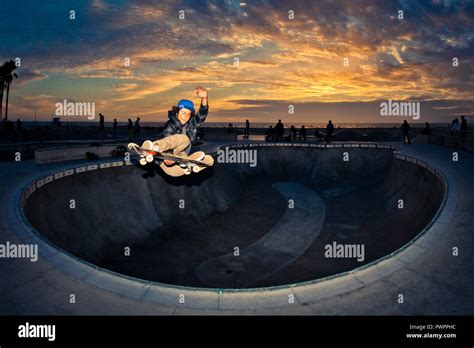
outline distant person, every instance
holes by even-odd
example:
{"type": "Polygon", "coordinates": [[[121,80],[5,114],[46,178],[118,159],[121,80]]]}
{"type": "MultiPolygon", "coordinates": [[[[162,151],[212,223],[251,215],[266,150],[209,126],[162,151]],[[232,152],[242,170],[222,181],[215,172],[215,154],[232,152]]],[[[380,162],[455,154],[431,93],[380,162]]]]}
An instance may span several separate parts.
{"type": "Polygon", "coordinates": [[[62,124],[60,120],[60,117],[53,117],[52,121],[52,125],[55,127],[61,127],[62,124]]]}
{"type": "Polygon", "coordinates": [[[270,125],[269,129],[267,131],[266,141],[268,142],[273,141],[271,142],[275,142],[275,131],[273,127],[273,126],[270,125]]]}
{"type": "Polygon", "coordinates": [[[407,121],[405,119],[404,121],[401,127],[400,127],[402,131],[403,143],[406,144],[410,144],[411,142],[410,143],[409,133],[410,127],[407,121]]]}
{"type": "Polygon", "coordinates": [[[452,122],[450,127],[452,140],[453,142],[453,146],[456,147],[458,146],[457,141],[458,143],[458,139],[460,128],[459,121],[456,117],[452,122]]]}
{"type": "Polygon", "coordinates": [[[250,124],[249,120],[247,118],[246,123],[244,134],[244,136],[247,140],[249,138],[250,124]]]}
{"type": "Polygon", "coordinates": [[[114,118],[113,127],[113,135],[115,140],[117,139],[117,135],[118,123],[116,118],[114,118]]]}
{"type": "Polygon", "coordinates": [[[300,141],[306,142],[307,136],[306,129],[304,125],[302,125],[302,126],[299,133],[299,137],[300,141]]]}
{"type": "Polygon", "coordinates": [[[290,131],[290,140],[291,142],[296,141],[296,129],[293,124],[292,126],[291,124],[290,131]]]}
{"type": "Polygon", "coordinates": [[[134,138],[138,139],[139,137],[140,139],[141,128],[140,121],[140,117],[137,117],[137,118],[134,124],[134,138]]]}
{"type": "Polygon", "coordinates": [[[468,129],[467,122],[467,121],[464,116],[464,115],[461,116],[460,133],[460,147],[464,149],[465,147],[465,143],[466,133],[468,129]]]}
{"type": "Polygon", "coordinates": [[[459,121],[457,118],[454,118],[451,124],[450,129],[452,131],[451,134],[453,136],[455,136],[455,133],[460,130],[459,121]]]}
{"type": "Polygon", "coordinates": [[[283,141],[284,130],[284,126],[280,119],[278,122],[275,127],[276,142],[277,141],[283,141]]]}
{"type": "Polygon", "coordinates": [[[466,120],[464,115],[461,116],[461,121],[460,130],[463,131],[467,131],[468,127],[467,126],[467,120],[466,120]]]}
{"type": "Polygon", "coordinates": [[[450,129],[453,130],[457,130],[459,125],[459,122],[457,118],[456,119],[455,117],[451,123],[450,129]]]}
{"type": "Polygon", "coordinates": [[[99,113],[100,120],[99,121],[99,128],[101,131],[105,129],[105,124],[104,126],[105,119],[103,114],[99,113]]]}
{"type": "Polygon", "coordinates": [[[128,136],[129,140],[132,140],[133,139],[134,129],[132,120],[129,117],[128,122],[128,136]]]}
{"type": "Polygon", "coordinates": [[[22,139],[23,130],[23,126],[21,120],[19,119],[17,119],[16,124],[16,137],[17,141],[21,141],[22,139]]]}
{"type": "Polygon", "coordinates": [[[331,120],[329,120],[329,121],[326,128],[326,141],[328,144],[331,140],[333,135],[334,130],[334,126],[331,120]]]}
{"type": "Polygon", "coordinates": [[[425,128],[420,131],[419,133],[424,135],[428,135],[431,134],[431,128],[429,123],[427,122],[425,122],[425,128]]]}
{"type": "Polygon", "coordinates": [[[228,126],[228,133],[230,134],[234,132],[234,128],[232,123],[229,123],[228,126]]]}

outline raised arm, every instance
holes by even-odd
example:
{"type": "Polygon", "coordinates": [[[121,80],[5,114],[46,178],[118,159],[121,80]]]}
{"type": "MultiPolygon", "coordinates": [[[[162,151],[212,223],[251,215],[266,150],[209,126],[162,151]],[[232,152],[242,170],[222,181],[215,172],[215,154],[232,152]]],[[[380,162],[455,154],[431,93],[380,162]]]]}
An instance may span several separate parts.
{"type": "Polygon", "coordinates": [[[195,92],[201,99],[201,105],[203,106],[207,106],[208,102],[208,90],[201,86],[196,86],[196,88],[195,92]]]}
{"type": "Polygon", "coordinates": [[[197,114],[196,113],[196,117],[198,124],[200,124],[204,122],[208,114],[208,108],[209,110],[208,103],[208,93],[207,89],[206,89],[201,86],[197,86],[195,91],[197,95],[201,98],[201,102],[200,107],[197,114]]]}

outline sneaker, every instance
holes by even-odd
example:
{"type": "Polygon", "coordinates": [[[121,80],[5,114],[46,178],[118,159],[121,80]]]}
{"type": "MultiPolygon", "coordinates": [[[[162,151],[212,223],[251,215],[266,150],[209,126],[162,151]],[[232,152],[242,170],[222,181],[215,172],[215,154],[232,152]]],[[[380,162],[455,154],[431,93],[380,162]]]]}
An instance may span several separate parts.
{"type": "Polygon", "coordinates": [[[153,146],[154,146],[153,142],[149,140],[145,140],[147,141],[144,141],[141,147],[142,149],[147,150],[153,150],[153,146]]]}
{"type": "Polygon", "coordinates": [[[159,147],[157,144],[149,140],[145,140],[147,141],[143,142],[142,146],[141,146],[143,150],[148,151],[160,152],[159,147]]]}
{"type": "Polygon", "coordinates": [[[198,152],[195,152],[188,156],[190,158],[194,160],[201,161],[205,158],[205,153],[201,151],[196,151],[198,152]]]}
{"type": "MultiPolygon", "coordinates": [[[[205,158],[205,153],[201,151],[197,151],[187,156],[189,158],[194,160],[201,161],[205,158]]],[[[188,164],[186,163],[180,163],[180,166],[183,168],[187,168],[188,166],[188,164]]]]}
{"type": "Polygon", "coordinates": [[[153,144],[152,150],[153,148],[153,151],[157,152],[161,152],[159,147],[158,144],[157,145],[155,141],[153,144]]]}

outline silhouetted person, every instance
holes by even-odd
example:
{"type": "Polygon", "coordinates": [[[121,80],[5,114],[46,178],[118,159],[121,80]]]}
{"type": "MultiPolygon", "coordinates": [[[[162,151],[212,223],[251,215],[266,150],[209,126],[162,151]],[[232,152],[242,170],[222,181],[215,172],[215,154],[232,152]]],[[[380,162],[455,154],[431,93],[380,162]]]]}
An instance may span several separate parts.
{"type": "Polygon", "coordinates": [[[460,133],[460,147],[463,148],[464,148],[465,142],[466,133],[468,128],[467,125],[467,121],[464,116],[464,115],[461,116],[460,133]]]}
{"type": "Polygon", "coordinates": [[[401,127],[403,140],[404,144],[410,144],[411,142],[410,143],[409,133],[410,127],[407,121],[405,119],[401,127]]]}
{"type": "Polygon", "coordinates": [[[99,123],[99,128],[101,131],[104,130],[105,126],[104,125],[104,115],[100,113],[99,114],[99,118],[100,116],[99,123]]]}
{"type": "Polygon", "coordinates": [[[318,127],[317,126],[314,130],[314,135],[317,141],[323,138],[323,136],[320,132],[318,127]]]}
{"type": "Polygon", "coordinates": [[[283,141],[284,130],[284,126],[280,119],[278,122],[275,127],[276,141],[283,141]]]}
{"type": "Polygon", "coordinates": [[[463,131],[467,131],[468,127],[467,126],[467,120],[466,120],[464,115],[462,115],[461,118],[461,123],[460,130],[463,131]]]}
{"type": "Polygon", "coordinates": [[[114,118],[113,127],[113,131],[114,139],[117,139],[117,135],[118,123],[116,118],[114,118]]]}
{"type": "Polygon", "coordinates": [[[326,128],[326,142],[330,142],[332,138],[334,130],[334,126],[331,120],[329,120],[329,121],[326,128]]]}
{"type": "Polygon", "coordinates": [[[450,129],[454,131],[457,131],[459,127],[459,122],[457,118],[453,119],[453,120],[451,124],[450,129]]]}
{"type": "Polygon", "coordinates": [[[140,139],[141,128],[140,121],[140,117],[137,117],[137,118],[134,124],[134,138],[138,139],[139,137],[140,139]]]}
{"type": "Polygon", "coordinates": [[[228,132],[229,134],[233,133],[234,130],[233,125],[234,124],[230,123],[228,125],[228,132]]]}
{"type": "Polygon", "coordinates": [[[268,142],[270,141],[275,142],[275,131],[273,127],[273,126],[270,125],[269,130],[268,128],[267,132],[266,136],[267,134],[266,141],[268,142]]]}
{"type": "Polygon", "coordinates": [[[246,123],[244,134],[244,137],[248,139],[249,138],[250,124],[248,119],[247,118],[246,123]]]}
{"type": "Polygon", "coordinates": [[[132,120],[129,117],[128,122],[128,136],[129,140],[132,140],[133,138],[134,129],[132,120]]]}
{"type": "Polygon", "coordinates": [[[305,126],[303,125],[301,128],[299,133],[300,141],[302,141],[306,142],[307,137],[306,130],[305,126]]]}
{"type": "Polygon", "coordinates": [[[16,124],[16,137],[17,141],[21,141],[22,137],[23,129],[22,123],[20,119],[17,119],[16,124]]]}
{"type": "Polygon", "coordinates": [[[458,139],[460,128],[459,121],[456,117],[452,122],[451,125],[450,130],[451,128],[451,135],[453,143],[453,146],[456,147],[458,146],[458,139]]]}
{"type": "Polygon", "coordinates": [[[427,122],[425,122],[425,128],[420,131],[420,134],[429,135],[431,132],[430,124],[427,122]]]}
{"type": "Polygon", "coordinates": [[[290,131],[290,141],[292,141],[292,142],[296,140],[296,129],[293,124],[292,126],[291,124],[290,131]]]}

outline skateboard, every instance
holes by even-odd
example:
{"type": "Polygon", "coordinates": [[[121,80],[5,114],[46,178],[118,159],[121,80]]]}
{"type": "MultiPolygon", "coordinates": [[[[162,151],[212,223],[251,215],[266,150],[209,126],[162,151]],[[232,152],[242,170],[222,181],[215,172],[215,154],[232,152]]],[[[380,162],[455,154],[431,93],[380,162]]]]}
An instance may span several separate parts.
{"type": "Polygon", "coordinates": [[[202,152],[196,152],[186,157],[184,156],[180,156],[165,152],[159,152],[145,149],[134,143],[129,143],[128,148],[135,151],[140,157],[139,161],[140,165],[145,165],[152,162],[158,163],[161,169],[167,174],[174,177],[185,175],[189,175],[192,173],[197,173],[204,169],[213,165],[214,159],[210,155],[205,155],[203,160],[197,160],[197,157],[202,157],[202,152]],[[166,159],[175,162],[175,164],[167,165],[162,161],[166,159]]]}

